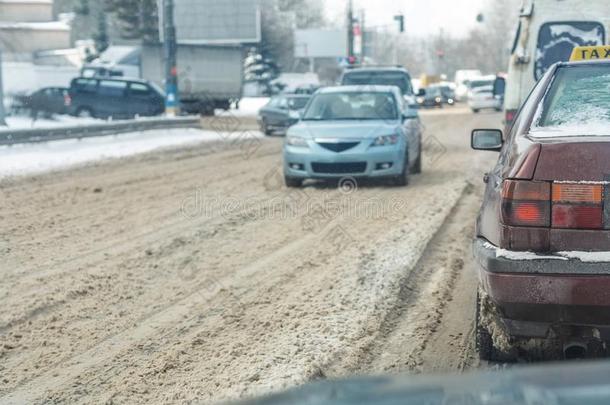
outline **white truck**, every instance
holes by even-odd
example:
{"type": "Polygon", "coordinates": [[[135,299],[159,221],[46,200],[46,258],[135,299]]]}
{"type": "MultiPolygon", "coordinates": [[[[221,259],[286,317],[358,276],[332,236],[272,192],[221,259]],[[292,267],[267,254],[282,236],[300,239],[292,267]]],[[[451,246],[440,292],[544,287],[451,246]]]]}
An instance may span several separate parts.
{"type": "Polygon", "coordinates": [[[536,83],[553,64],[563,61],[568,61],[574,47],[581,46],[607,44],[610,28],[610,0],[525,0],[521,11],[519,23],[513,45],[506,83],[505,106],[505,117],[507,128],[510,128],[516,114],[536,83]]]}
{"type": "MultiPolygon", "coordinates": [[[[212,115],[215,109],[229,109],[232,103],[238,103],[242,96],[243,80],[243,59],[244,53],[241,45],[179,45],[177,55],[179,93],[182,113],[212,115]]],[[[159,46],[144,46],[142,50],[141,65],[142,77],[155,83],[163,88],[165,80],[165,63],[163,55],[163,48],[159,46]]]]}
{"type": "Polygon", "coordinates": [[[456,97],[457,101],[463,101],[467,99],[469,88],[469,82],[473,79],[482,76],[482,72],[477,69],[466,69],[456,71],[455,76],[455,89],[456,97]]]}

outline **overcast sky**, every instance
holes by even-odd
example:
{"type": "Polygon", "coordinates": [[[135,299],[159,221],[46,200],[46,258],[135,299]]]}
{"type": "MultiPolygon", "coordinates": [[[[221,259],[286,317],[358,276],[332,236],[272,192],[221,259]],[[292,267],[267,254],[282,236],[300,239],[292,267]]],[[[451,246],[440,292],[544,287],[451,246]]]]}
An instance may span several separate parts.
{"type": "MultiPolygon", "coordinates": [[[[406,31],[410,34],[428,34],[438,32],[441,27],[450,34],[461,35],[467,33],[476,23],[476,16],[482,11],[486,1],[499,1],[497,0],[353,0],[355,12],[364,9],[366,13],[366,25],[375,26],[393,24],[393,16],[400,13],[405,14],[406,22],[406,31]]],[[[328,0],[324,2],[330,21],[343,22],[346,8],[347,0],[328,0]]]]}

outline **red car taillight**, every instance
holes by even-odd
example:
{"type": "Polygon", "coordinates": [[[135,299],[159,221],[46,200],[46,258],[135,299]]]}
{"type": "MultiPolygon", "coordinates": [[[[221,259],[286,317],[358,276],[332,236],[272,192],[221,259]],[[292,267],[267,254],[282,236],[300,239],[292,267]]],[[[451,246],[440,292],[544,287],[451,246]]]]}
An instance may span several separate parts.
{"type": "Polygon", "coordinates": [[[596,184],[593,185],[587,184],[553,183],[552,200],[553,200],[552,217],[552,226],[556,228],[573,229],[604,229],[603,201],[603,186],[596,184]]]}
{"type": "Polygon", "coordinates": [[[506,180],[503,185],[502,196],[502,221],[505,225],[523,227],[548,227],[560,229],[604,229],[604,186],[596,184],[556,183],[544,182],[506,180]]]}
{"type": "Polygon", "coordinates": [[[503,183],[502,198],[502,222],[508,225],[515,226],[538,227],[548,227],[550,224],[550,184],[543,182],[521,181],[514,181],[508,180],[503,183]]]}
{"type": "Polygon", "coordinates": [[[506,110],[505,115],[505,122],[506,126],[510,127],[512,124],[516,116],[517,112],[517,110],[515,110],[509,109],[511,110],[506,110]]]}

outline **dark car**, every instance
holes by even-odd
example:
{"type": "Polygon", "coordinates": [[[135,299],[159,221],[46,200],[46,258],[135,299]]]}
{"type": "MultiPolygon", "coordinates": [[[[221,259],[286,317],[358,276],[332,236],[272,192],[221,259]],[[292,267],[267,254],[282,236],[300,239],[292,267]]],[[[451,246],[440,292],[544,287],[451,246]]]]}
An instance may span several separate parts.
{"type": "Polygon", "coordinates": [[[433,107],[443,108],[443,95],[440,87],[436,86],[431,86],[425,89],[420,89],[416,99],[418,106],[423,107],[433,107]]]}
{"type": "Polygon", "coordinates": [[[280,95],[272,98],[267,105],[260,109],[258,119],[261,130],[265,135],[271,135],[274,133],[285,133],[288,128],[298,122],[311,96],[307,95],[280,95]]]}
{"type": "Polygon", "coordinates": [[[443,104],[446,104],[450,106],[454,106],[456,101],[456,99],[455,90],[451,87],[447,85],[439,85],[438,87],[440,88],[442,100],[443,104]]]}
{"type": "Polygon", "coordinates": [[[67,113],[67,108],[66,104],[68,99],[68,89],[60,87],[46,87],[27,95],[18,97],[18,101],[21,109],[29,110],[33,118],[37,118],[39,114],[43,114],[46,118],[56,114],[63,114],[67,113]]]}
{"type": "Polygon", "coordinates": [[[472,137],[472,148],[501,152],[496,167],[484,177],[487,184],[483,205],[478,218],[474,251],[479,270],[480,286],[477,307],[476,344],[482,358],[492,360],[513,360],[520,355],[580,357],[604,354],[610,341],[610,97],[607,90],[610,86],[610,60],[599,62],[563,63],[553,66],[539,82],[516,117],[514,124],[504,141],[500,130],[475,130],[472,137]]]}
{"type": "Polygon", "coordinates": [[[142,80],[113,79],[109,78],[87,78],[81,77],[73,80],[69,89],[68,110],[70,114],[81,117],[111,118],[129,118],[137,116],[155,116],[161,114],[164,110],[164,96],[162,90],[152,83],[142,80]]]}
{"type": "Polygon", "coordinates": [[[409,106],[416,107],[416,102],[410,74],[406,69],[399,67],[368,67],[364,68],[358,68],[346,71],[342,76],[340,81],[341,85],[368,85],[397,86],[400,90],[402,95],[409,106]]]}
{"type": "Polygon", "coordinates": [[[294,94],[305,95],[312,95],[318,90],[322,87],[321,86],[312,84],[308,84],[310,85],[305,85],[299,86],[294,90],[294,94]]]}

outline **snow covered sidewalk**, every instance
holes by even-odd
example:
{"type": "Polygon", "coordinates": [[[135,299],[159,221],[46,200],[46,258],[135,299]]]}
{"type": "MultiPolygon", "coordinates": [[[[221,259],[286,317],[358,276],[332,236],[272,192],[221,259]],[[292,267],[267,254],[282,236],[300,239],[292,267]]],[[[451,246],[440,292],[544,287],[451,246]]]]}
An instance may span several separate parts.
{"type": "Polygon", "coordinates": [[[80,140],[75,139],[63,140],[32,144],[22,144],[10,146],[0,146],[0,178],[11,176],[34,174],[56,169],[66,168],[89,162],[122,157],[143,153],[163,148],[197,144],[204,142],[222,141],[233,142],[257,142],[262,135],[257,132],[226,134],[196,129],[165,129],[130,133],[113,136],[92,137],[80,140]]]}

